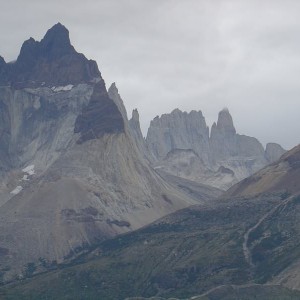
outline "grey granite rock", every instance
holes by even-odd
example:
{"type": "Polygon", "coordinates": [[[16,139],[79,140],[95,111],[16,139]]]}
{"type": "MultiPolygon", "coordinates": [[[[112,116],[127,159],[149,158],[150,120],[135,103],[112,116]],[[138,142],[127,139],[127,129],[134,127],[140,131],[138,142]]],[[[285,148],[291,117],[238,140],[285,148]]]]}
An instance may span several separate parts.
{"type": "Polygon", "coordinates": [[[124,103],[119,93],[118,89],[116,85],[116,83],[112,83],[108,90],[108,94],[110,98],[114,101],[122,115],[122,116],[126,123],[128,120],[126,108],[125,109],[124,103]]]}
{"type": "Polygon", "coordinates": [[[228,109],[224,109],[219,113],[217,123],[213,123],[209,137],[207,127],[202,113],[193,111],[190,113],[182,112],[176,108],[172,113],[163,115],[152,120],[148,132],[146,141],[149,149],[156,160],[154,165],[172,174],[181,176],[187,179],[193,180],[216,187],[223,189],[227,189],[235,183],[251,175],[269,163],[279,158],[284,151],[279,145],[273,144],[268,145],[265,151],[262,145],[256,138],[243,135],[237,134],[234,126],[233,121],[228,109]]]}
{"type": "Polygon", "coordinates": [[[175,109],[169,114],[165,114],[160,117],[156,117],[152,120],[147,134],[146,141],[149,150],[158,161],[164,159],[168,152],[174,149],[193,149],[205,163],[209,163],[209,130],[201,111],[192,111],[189,113],[180,111],[179,109],[175,109]]]}
{"type": "Polygon", "coordinates": [[[271,163],[279,159],[286,151],[286,150],[282,148],[279,144],[275,143],[268,143],[266,146],[265,152],[265,156],[268,162],[271,163]]]}

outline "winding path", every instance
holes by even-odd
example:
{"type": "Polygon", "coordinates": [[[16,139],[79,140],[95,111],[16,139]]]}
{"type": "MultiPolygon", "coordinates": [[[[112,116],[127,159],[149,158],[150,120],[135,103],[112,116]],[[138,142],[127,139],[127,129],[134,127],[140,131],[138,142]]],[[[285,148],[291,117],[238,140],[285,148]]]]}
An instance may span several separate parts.
{"type": "Polygon", "coordinates": [[[251,251],[248,245],[249,237],[250,233],[257,229],[262,223],[264,221],[269,217],[273,215],[275,211],[281,207],[286,206],[290,201],[296,197],[295,195],[292,196],[286,199],[281,202],[268,212],[262,216],[256,224],[247,230],[245,234],[244,233],[243,250],[244,256],[246,261],[249,265],[249,266],[253,268],[255,266],[252,260],[252,256],[251,251]]]}

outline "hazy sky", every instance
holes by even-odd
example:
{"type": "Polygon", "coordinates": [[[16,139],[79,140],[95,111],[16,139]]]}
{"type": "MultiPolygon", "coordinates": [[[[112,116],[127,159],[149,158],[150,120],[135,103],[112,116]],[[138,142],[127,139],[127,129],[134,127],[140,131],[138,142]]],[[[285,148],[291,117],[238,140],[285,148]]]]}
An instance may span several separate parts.
{"type": "Polygon", "coordinates": [[[142,128],[145,134],[150,121],[157,115],[170,112],[175,108],[188,111],[193,110],[202,110],[208,124],[216,120],[219,111],[224,107],[228,107],[232,115],[238,133],[254,136],[262,142],[278,142],[288,149],[300,142],[300,4],[300,0],[124,0],[58,0],[47,1],[35,0],[12,0],[1,2],[0,19],[0,54],[8,61],[16,59],[23,41],[31,37],[40,40],[48,29],[59,21],[69,29],[71,41],[77,51],[85,54],[88,58],[96,60],[107,86],[115,80],[130,117],[132,108],[139,108],[142,128]]]}

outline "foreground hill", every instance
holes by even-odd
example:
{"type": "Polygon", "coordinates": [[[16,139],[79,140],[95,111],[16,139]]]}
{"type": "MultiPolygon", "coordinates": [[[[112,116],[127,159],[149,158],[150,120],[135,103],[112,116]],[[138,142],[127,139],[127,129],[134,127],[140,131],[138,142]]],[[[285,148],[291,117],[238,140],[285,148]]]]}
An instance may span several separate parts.
{"type": "MultiPolygon", "coordinates": [[[[278,185],[266,186],[266,192],[253,195],[231,196],[204,204],[189,207],[169,215],[140,230],[102,242],[89,253],[66,265],[57,266],[57,269],[21,282],[5,286],[1,290],[4,299],[18,299],[22,294],[22,299],[122,299],[128,297],[172,297],[183,299],[202,294],[198,299],[255,299],[259,296],[263,299],[297,299],[300,288],[299,284],[300,236],[300,200],[297,190],[279,180],[278,185]],[[287,288],[298,289],[293,291],[287,288]]],[[[297,168],[298,147],[289,152],[271,168],[264,169],[263,176],[272,176],[267,170],[272,170],[283,162],[290,162],[294,168],[288,168],[284,176],[294,173],[297,168]]],[[[299,183],[299,177],[291,177],[299,183]]],[[[244,181],[241,186],[247,189],[244,181]]],[[[253,184],[249,180],[249,187],[253,184]]]]}

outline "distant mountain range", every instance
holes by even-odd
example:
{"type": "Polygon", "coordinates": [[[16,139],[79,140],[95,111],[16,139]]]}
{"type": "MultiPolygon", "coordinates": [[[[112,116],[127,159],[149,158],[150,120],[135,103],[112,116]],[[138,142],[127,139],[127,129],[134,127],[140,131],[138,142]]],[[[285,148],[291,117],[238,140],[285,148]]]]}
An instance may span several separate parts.
{"type": "Polygon", "coordinates": [[[181,177],[199,182],[222,189],[227,189],[235,183],[251,175],[268,164],[277,160],[285,151],[281,146],[275,143],[268,143],[265,150],[258,140],[252,137],[237,134],[230,114],[228,109],[223,109],[219,114],[218,121],[212,125],[210,132],[201,111],[182,112],[177,108],[169,114],[165,114],[152,120],[145,141],[142,137],[138,121],[138,113],[134,110],[133,117],[129,122],[137,124],[132,128],[134,133],[135,139],[140,148],[153,164],[156,169],[161,169],[167,172],[181,177]]]}

